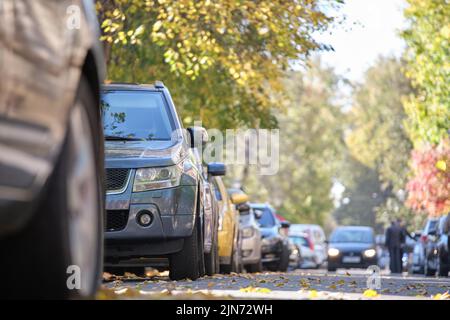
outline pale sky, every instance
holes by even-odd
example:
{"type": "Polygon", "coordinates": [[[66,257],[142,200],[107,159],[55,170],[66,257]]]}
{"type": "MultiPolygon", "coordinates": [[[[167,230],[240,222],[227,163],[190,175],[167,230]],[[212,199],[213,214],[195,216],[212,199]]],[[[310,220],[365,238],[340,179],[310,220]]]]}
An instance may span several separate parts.
{"type": "Polygon", "coordinates": [[[360,80],[362,75],[366,69],[372,65],[378,55],[388,55],[393,54],[400,57],[404,47],[404,43],[398,35],[398,31],[405,27],[405,21],[403,15],[403,10],[406,6],[405,0],[347,0],[339,12],[340,15],[345,14],[348,18],[342,25],[338,25],[334,27],[328,32],[317,37],[319,41],[332,45],[335,51],[325,52],[319,53],[325,63],[334,67],[338,73],[347,77],[351,80],[360,80]]]}

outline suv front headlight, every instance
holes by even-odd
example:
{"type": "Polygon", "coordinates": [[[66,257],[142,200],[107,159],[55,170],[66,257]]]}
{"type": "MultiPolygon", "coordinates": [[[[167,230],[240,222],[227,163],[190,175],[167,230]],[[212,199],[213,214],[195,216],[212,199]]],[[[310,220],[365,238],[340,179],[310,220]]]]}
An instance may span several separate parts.
{"type": "Polygon", "coordinates": [[[175,165],[176,166],[164,167],[146,168],[142,168],[137,170],[135,175],[133,188],[133,192],[138,192],[159,189],[175,187],[179,185],[181,176],[182,170],[181,166],[175,165]]]}

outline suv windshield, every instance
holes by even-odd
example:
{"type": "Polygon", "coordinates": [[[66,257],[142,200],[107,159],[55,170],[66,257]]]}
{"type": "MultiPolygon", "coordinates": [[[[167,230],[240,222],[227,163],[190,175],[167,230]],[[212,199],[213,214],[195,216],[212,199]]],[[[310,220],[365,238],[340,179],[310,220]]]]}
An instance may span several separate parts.
{"type": "Polygon", "coordinates": [[[271,211],[268,207],[255,207],[254,210],[260,210],[262,213],[261,217],[258,220],[259,225],[263,228],[267,228],[272,227],[276,224],[276,222],[273,215],[271,211]]]}
{"type": "Polygon", "coordinates": [[[368,230],[346,229],[339,229],[335,231],[334,231],[331,236],[330,238],[330,242],[338,243],[342,242],[371,243],[373,242],[373,236],[372,232],[368,230]]]}
{"type": "Polygon", "coordinates": [[[171,140],[171,134],[174,129],[174,125],[168,109],[164,101],[161,93],[145,91],[141,92],[137,91],[112,91],[103,93],[101,100],[104,130],[105,137],[116,138],[132,138],[135,140],[171,140]]]}

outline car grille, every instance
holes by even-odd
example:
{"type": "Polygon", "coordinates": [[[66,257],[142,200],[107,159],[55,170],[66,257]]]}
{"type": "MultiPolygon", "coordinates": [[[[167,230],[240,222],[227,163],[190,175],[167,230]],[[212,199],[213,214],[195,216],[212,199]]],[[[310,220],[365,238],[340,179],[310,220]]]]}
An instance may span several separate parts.
{"type": "Polygon", "coordinates": [[[128,219],[129,214],[129,210],[107,210],[106,213],[106,231],[118,231],[122,230],[126,227],[128,219]]]}
{"type": "Polygon", "coordinates": [[[126,186],[128,178],[130,171],[129,169],[114,168],[112,169],[106,169],[106,188],[108,192],[114,191],[118,191],[122,190],[126,186]]]}

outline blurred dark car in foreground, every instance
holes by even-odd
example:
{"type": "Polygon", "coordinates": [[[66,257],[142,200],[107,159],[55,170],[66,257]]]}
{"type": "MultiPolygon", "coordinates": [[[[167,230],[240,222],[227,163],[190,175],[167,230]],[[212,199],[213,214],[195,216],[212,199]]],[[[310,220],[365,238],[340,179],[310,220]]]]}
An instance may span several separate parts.
{"type": "Polygon", "coordinates": [[[373,229],[369,227],[359,226],[345,226],[336,228],[330,236],[328,252],[328,271],[334,271],[338,268],[366,268],[372,265],[377,265],[377,254],[374,233],[373,229]]]}
{"type": "Polygon", "coordinates": [[[103,175],[104,170],[103,139],[99,101],[99,87],[104,75],[103,51],[97,39],[99,35],[93,1],[69,0],[48,1],[4,0],[0,2],[0,149],[0,272],[3,276],[1,294],[9,298],[20,297],[57,298],[90,297],[96,292],[102,271],[103,225],[103,206],[104,202],[103,175]],[[68,279],[73,274],[73,282],[68,279]]]}

